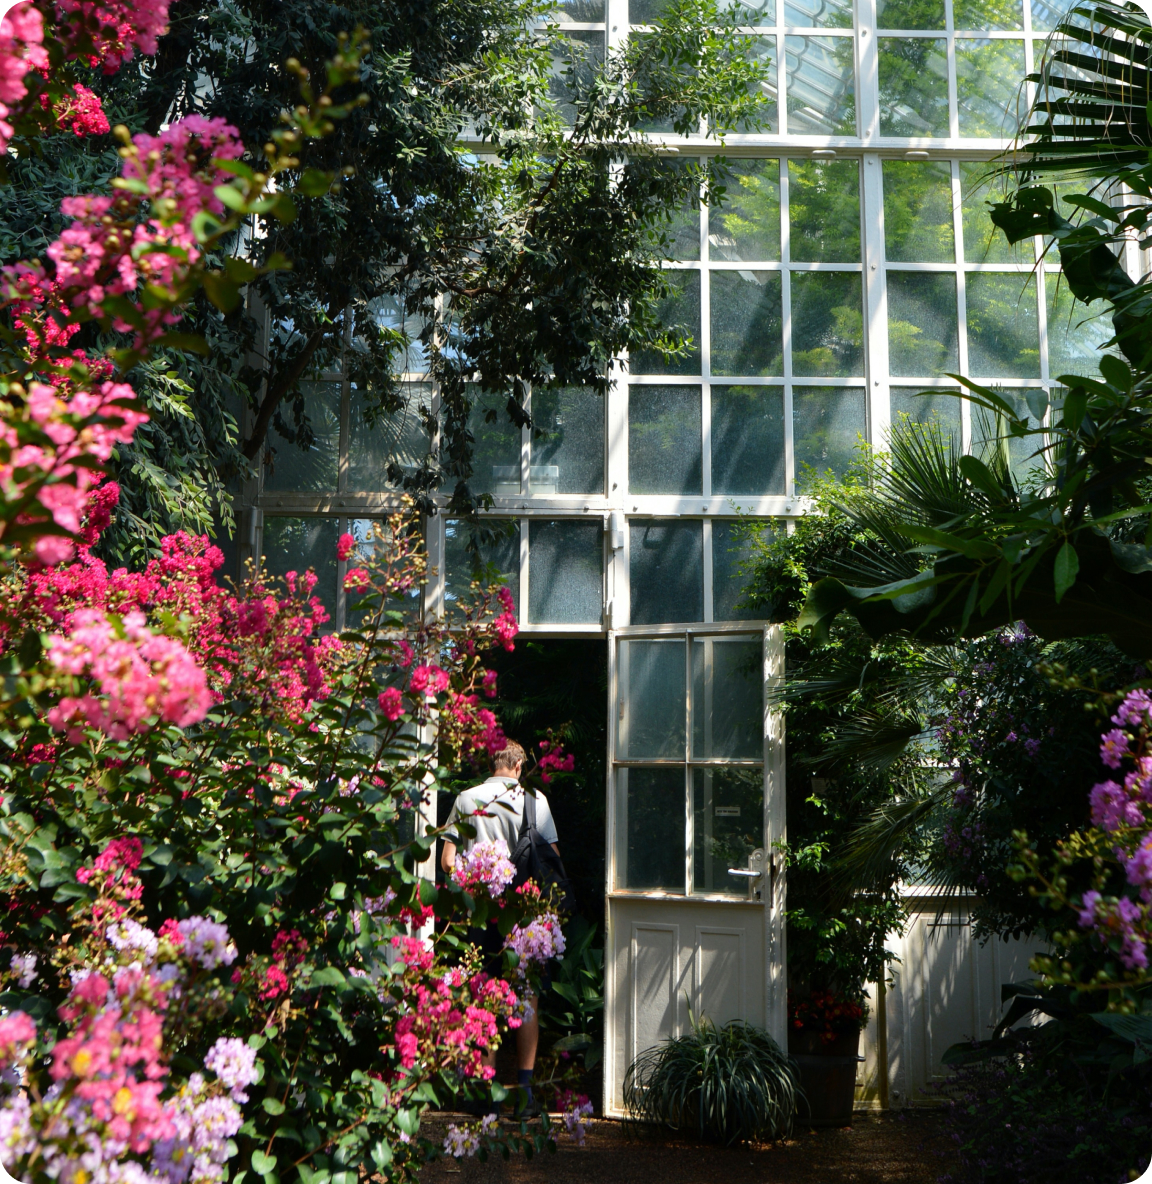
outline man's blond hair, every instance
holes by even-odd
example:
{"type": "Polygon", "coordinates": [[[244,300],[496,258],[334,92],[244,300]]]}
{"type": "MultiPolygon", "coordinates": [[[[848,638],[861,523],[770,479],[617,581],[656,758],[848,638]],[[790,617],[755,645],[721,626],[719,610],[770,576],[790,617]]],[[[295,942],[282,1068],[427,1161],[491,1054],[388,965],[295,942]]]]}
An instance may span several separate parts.
{"type": "Polygon", "coordinates": [[[492,766],[494,771],[502,769],[512,770],[523,763],[526,759],[526,753],[523,747],[517,742],[513,740],[507,740],[503,748],[492,755],[492,766]]]}

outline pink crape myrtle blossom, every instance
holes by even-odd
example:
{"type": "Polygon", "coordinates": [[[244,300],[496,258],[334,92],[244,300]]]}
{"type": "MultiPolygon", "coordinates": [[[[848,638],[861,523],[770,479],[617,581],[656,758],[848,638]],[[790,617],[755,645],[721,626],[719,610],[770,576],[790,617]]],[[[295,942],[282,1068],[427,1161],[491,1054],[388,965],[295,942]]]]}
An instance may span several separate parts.
{"type": "Polygon", "coordinates": [[[13,106],[28,93],[24,78],[30,70],[47,70],[49,63],[48,53],[43,45],[44,34],[42,16],[31,3],[19,3],[8,10],[0,20],[0,152],[5,152],[13,133],[13,126],[7,121],[13,106]]]}
{"type": "Polygon", "coordinates": [[[473,844],[463,855],[458,855],[452,871],[452,878],[459,885],[469,891],[485,890],[493,899],[500,897],[516,877],[516,869],[508,857],[506,846],[500,841],[484,840],[473,844]]]}
{"type": "Polygon", "coordinates": [[[57,35],[66,47],[66,56],[70,58],[84,57],[93,65],[101,65],[105,74],[115,73],[124,62],[132,60],[137,50],[148,56],[156,53],[159,37],[167,31],[169,0],[55,0],[58,20],[57,35]]]}
{"type": "Polygon", "coordinates": [[[92,727],[118,740],[149,729],[154,718],[183,727],[203,719],[213,702],[206,675],[181,641],[151,632],[142,613],[130,611],[118,623],[99,609],[81,609],[75,614],[73,631],[67,636],[52,634],[47,641],[48,661],[60,673],[90,678],[98,694],[88,692],[79,697],[65,696],[48,712],[47,719],[55,730],[66,732],[70,743],[82,743],[84,726],[92,727]]]}
{"type": "Polygon", "coordinates": [[[378,695],[378,704],[381,712],[389,721],[394,722],[404,713],[405,707],[402,694],[396,687],[389,687],[378,695]]]}
{"type": "MultiPolygon", "coordinates": [[[[99,96],[78,82],[72,88],[72,94],[66,96],[51,108],[58,126],[80,137],[109,133],[110,127],[99,96]]],[[[50,101],[48,94],[40,94],[40,105],[47,110],[50,101]]]]}

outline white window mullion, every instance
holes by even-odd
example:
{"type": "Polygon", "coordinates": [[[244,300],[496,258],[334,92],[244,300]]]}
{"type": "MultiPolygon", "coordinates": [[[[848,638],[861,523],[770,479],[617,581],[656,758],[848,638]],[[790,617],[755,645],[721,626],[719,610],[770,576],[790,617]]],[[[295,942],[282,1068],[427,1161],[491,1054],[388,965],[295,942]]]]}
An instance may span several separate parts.
{"type": "Polygon", "coordinates": [[[861,185],[865,315],[865,365],[869,437],[874,447],[885,448],[891,419],[887,319],[882,166],[878,155],[866,154],[863,161],[861,185]]]}
{"type": "Polygon", "coordinates": [[[788,159],[782,156],[779,167],[781,232],[782,344],[784,379],[784,429],[786,496],[792,499],[795,495],[795,469],[791,341],[792,337],[790,279],[790,232],[788,159]]]}
{"type": "MultiPolygon", "coordinates": [[[[955,246],[958,324],[958,362],[960,374],[967,376],[969,371],[966,323],[966,272],[964,267],[965,251],[963,234],[962,181],[959,161],[955,159],[951,160],[953,212],[953,229],[955,246]]],[[[972,442],[971,419],[971,408],[968,399],[960,399],[962,446],[964,452],[970,452],[972,442]]]]}
{"type": "Polygon", "coordinates": [[[856,0],[856,16],[858,29],[857,46],[857,58],[859,129],[864,145],[872,143],[879,134],[878,61],[877,39],[875,33],[877,20],[875,0],[856,0]]]}

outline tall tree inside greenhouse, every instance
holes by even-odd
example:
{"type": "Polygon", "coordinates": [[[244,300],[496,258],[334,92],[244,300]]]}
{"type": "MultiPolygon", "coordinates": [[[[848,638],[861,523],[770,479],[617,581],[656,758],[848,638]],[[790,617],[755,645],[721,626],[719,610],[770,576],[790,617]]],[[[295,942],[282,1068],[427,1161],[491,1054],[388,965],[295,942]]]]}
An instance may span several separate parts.
{"type": "MultiPolygon", "coordinates": [[[[671,164],[646,143],[641,127],[695,132],[705,119],[715,133],[758,126],[763,68],[745,58],[731,19],[711,0],[674,0],[656,31],[603,61],[581,41],[558,33],[557,17],[574,9],[533,0],[399,0],[343,3],[181,0],[156,58],[89,81],[114,123],[149,133],[190,112],[224,117],[241,131],[250,166],[261,166],[266,130],[297,97],[301,70],[320,76],[341,32],[362,26],[370,43],[359,84],[361,107],[322,141],[301,146],[297,177],[308,197],[269,204],[222,265],[249,285],[245,301],[209,290],[185,325],[207,340],[206,355],[157,352],[133,379],[153,418],[120,457],[121,510],[103,545],[111,556],[138,558],[170,529],[231,529],[229,486],[262,465],[291,464],[291,449],[311,446],[314,430],[302,381],[342,364],[356,388],[355,414],[370,425],[404,410],[421,416],[429,438],[438,429],[441,447],[411,471],[392,465],[387,478],[417,493],[450,492],[455,512],[472,509],[469,413],[480,389],[518,425],[526,422],[526,392],[545,384],[607,389],[614,357],[629,349],[676,349],[679,337],[661,326],[658,309],[669,288],[658,266],[669,250],[670,214],[701,193],[718,201],[722,167],[671,164]],[[439,386],[439,424],[432,423],[430,405],[410,409],[398,376],[413,355],[439,386]],[[292,261],[290,269],[253,273],[277,254],[292,261]]],[[[119,168],[115,142],[108,133],[54,142],[11,161],[0,201],[0,252],[6,260],[41,253],[60,231],[59,199],[101,183],[119,168]]]]}

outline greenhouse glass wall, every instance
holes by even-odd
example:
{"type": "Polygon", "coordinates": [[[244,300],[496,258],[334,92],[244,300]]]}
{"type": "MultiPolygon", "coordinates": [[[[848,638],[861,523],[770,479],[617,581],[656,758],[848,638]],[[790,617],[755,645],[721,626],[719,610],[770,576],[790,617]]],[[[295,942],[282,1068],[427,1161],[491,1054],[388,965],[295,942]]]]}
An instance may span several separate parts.
{"type": "MultiPolygon", "coordinates": [[[[501,397],[477,393],[474,491],[492,495],[493,538],[484,556],[512,589],[526,633],[604,636],[609,648],[605,1108],[621,1110],[620,1079],[633,1057],[698,1014],[750,1020],[785,1040],[783,873],[771,854],[785,834],[781,721],[765,708],[765,687],[782,674],[781,638],[740,606],[741,519],[782,531],[804,508],[804,485],[814,474],[846,472],[862,441],[881,447],[896,417],[930,420],[967,450],[996,430],[950,394],[958,373],[992,385],[1023,409],[1063,373],[1093,373],[1109,325],[1073,303],[1038,240],[1011,248],[989,222],[990,161],[1007,147],[1032,96],[1026,83],[1059,12],[1038,0],[753,0],[741,5],[748,53],[769,64],[770,125],[756,134],[730,135],[723,151],[736,170],[724,208],[688,207],[675,219],[671,293],[662,315],[691,335],[691,350],[672,362],[644,354],[625,359],[607,398],[574,388],[533,393],[530,429],[509,424],[501,397]]],[[[347,623],[335,542],[344,530],[363,537],[399,496],[396,480],[430,452],[439,403],[417,346],[405,361],[406,410],[381,427],[367,422],[362,392],[340,372],[315,376],[303,392],[316,437],[308,453],[272,435],[275,462],[250,500],[248,545],[276,572],[314,566],[337,629],[347,623]]],[[[942,1033],[978,1031],[995,996],[961,929],[933,931],[917,961],[925,985],[901,996],[889,1040],[886,1004],[875,1007],[862,1098],[909,1097],[932,1078],[942,1033]]],[[[567,0],[559,17],[578,52],[594,59],[621,44],[660,12],[660,0],[567,0]]],[[[440,513],[426,519],[432,575],[426,608],[436,613],[469,588],[468,527],[440,513]]],[[[703,127],[696,136],[653,130],[672,162],[719,151],[703,127]]],[[[404,311],[382,305],[376,315],[396,326],[404,311]]]]}

